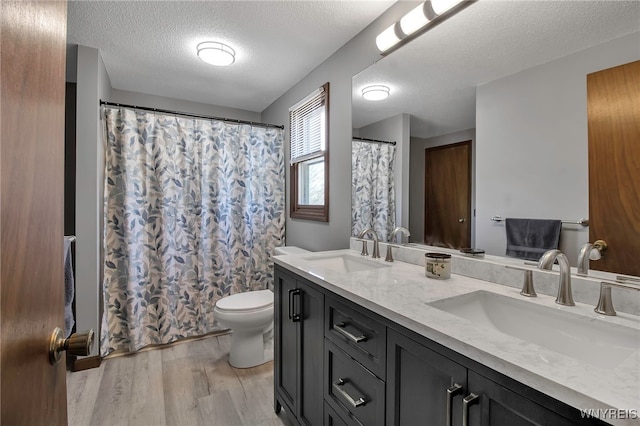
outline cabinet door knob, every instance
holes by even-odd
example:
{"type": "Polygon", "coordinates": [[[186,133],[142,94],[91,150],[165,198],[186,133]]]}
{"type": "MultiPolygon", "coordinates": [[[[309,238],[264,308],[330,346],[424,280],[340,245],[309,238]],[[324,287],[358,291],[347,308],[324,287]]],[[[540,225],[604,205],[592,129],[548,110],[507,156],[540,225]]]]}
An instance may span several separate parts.
{"type": "Polygon", "coordinates": [[[455,382],[452,386],[447,389],[447,397],[446,426],[452,426],[452,407],[453,397],[458,394],[462,393],[463,389],[464,388],[460,385],[455,382]]]}
{"type": "Polygon", "coordinates": [[[479,400],[480,396],[473,393],[472,393],[463,399],[463,407],[462,426],[468,426],[469,424],[469,406],[479,402],[479,400]]]}

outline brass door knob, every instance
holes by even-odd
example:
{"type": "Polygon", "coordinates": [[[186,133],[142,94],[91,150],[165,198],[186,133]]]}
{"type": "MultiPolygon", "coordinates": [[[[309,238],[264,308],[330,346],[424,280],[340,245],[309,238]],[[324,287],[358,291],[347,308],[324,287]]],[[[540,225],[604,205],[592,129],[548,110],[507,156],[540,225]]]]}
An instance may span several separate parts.
{"type": "Polygon", "coordinates": [[[60,328],[56,327],[51,336],[49,350],[49,360],[52,365],[57,364],[62,358],[62,352],[67,351],[70,355],[81,356],[85,356],[90,354],[93,345],[94,333],[93,329],[79,333],[75,333],[65,340],[63,332],[60,328]]]}
{"type": "Polygon", "coordinates": [[[463,223],[465,220],[465,218],[459,218],[458,221],[459,223],[463,223]]]}

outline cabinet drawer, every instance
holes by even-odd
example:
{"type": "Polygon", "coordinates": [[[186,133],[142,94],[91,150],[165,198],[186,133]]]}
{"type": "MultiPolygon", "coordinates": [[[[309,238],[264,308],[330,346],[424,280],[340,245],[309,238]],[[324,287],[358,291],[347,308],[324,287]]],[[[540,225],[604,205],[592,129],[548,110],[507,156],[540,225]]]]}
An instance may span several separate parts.
{"type": "Polygon", "coordinates": [[[324,407],[324,419],[323,426],[352,426],[352,423],[348,423],[328,404],[325,400],[324,407]]]}
{"type": "Polygon", "coordinates": [[[378,425],[384,425],[385,399],[385,384],[373,374],[331,342],[325,339],[325,378],[324,389],[325,399],[329,405],[346,419],[354,420],[363,425],[371,426],[378,425]]]}
{"type": "Polygon", "coordinates": [[[326,298],[325,307],[325,336],[348,354],[374,373],[384,380],[386,365],[386,326],[367,315],[333,299],[326,298]]]}

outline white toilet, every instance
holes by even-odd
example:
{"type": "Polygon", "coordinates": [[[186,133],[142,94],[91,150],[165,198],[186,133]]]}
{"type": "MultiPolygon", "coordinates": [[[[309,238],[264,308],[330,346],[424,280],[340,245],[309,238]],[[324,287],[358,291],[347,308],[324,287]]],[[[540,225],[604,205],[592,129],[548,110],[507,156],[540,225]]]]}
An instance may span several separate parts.
{"type": "MultiPolygon", "coordinates": [[[[215,317],[221,325],[232,330],[231,344],[229,362],[235,368],[248,368],[260,365],[273,359],[273,334],[274,296],[271,290],[260,290],[236,294],[224,297],[217,301],[214,310],[215,317]]],[[[288,246],[275,248],[275,255],[304,253],[308,251],[296,247],[288,246]]]]}

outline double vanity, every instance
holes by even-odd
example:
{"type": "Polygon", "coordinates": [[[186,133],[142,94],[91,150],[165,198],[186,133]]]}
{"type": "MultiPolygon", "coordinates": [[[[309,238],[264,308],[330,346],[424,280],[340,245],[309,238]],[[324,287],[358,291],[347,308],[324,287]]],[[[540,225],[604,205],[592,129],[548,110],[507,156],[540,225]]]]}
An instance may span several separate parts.
{"type": "Polygon", "coordinates": [[[342,250],[275,257],[275,411],[283,407],[294,423],[317,425],[501,425],[640,424],[640,318],[620,311],[616,317],[596,314],[593,306],[577,302],[575,307],[554,304],[555,297],[542,294],[532,299],[520,295],[520,289],[454,273],[449,280],[426,279],[424,266],[400,261],[390,262],[361,256],[357,250],[342,250]]]}

